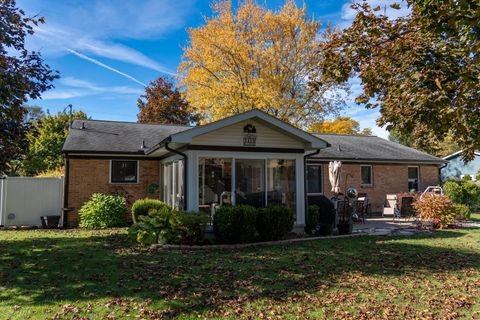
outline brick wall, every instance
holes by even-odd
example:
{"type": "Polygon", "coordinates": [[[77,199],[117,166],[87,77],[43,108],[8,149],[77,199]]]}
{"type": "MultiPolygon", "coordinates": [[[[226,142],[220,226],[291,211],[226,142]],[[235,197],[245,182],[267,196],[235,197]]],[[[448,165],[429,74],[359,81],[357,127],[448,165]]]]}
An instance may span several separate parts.
{"type": "MultiPolygon", "coordinates": [[[[372,164],[373,176],[373,186],[362,186],[360,182],[360,164],[347,163],[343,163],[340,188],[343,194],[345,191],[345,177],[348,172],[350,175],[347,181],[347,187],[352,186],[356,188],[359,193],[367,193],[371,207],[371,212],[382,212],[386,194],[392,194],[408,191],[408,165],[382,164],[372,164]]],[[[427,186],[439,184],[439,175],[438,166],[434,165],[420,165],[420,191],[424,191],[427,186]]],[[[330,181],[329,183],[328,163],[324,163],[322,167],[324,176],[323,181],[324,194],[328,197],[332,197],[330,181]]],[[[363,163],[366,165],[370,163],[363,163]]]]}
{"type": "MultiPolygon", "coordinates": [[[[70,227],[78,226],[78,210],[90,197],[93,193],[120,194],[126,197],[129,208],[135,200],[149,196],[147,191],[148,185],[152,183],[159,183],[159,176],[160,164],[158,160],[139,160],[139,182],[136,184],[109,184],[110,159],[70,159],[69,191],[68,200],[68,207],[76,209],[69,213],[67,222],[70,227]]],[[[158,198],[158,194],[150,196],[158,198]]]]}

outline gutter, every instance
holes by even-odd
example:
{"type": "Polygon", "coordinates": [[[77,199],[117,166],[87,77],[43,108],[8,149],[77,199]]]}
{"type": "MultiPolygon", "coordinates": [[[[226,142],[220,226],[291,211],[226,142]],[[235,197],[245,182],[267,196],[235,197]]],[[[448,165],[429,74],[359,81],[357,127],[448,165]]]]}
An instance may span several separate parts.
{"type": "Polygon", "coordinates": [[[173,149],[169,147],[169,143],[171,142],[171,138],[166,138],[169,140],[166,140],[164,146],[167,151],[177,154],[183,157],[184,161],[183,173],[184,193],[184,206],[183,210],[186,210],[187,206],[188,184],[187,172],[188,164],[188,158],[186,154],[177,150],[173,149]]]}
{"type": "Polygon", "coordinates": [[[448,163],[446,163],[442,164],[440,167],[439,165],[438,172],[438,176],[440,184],[442,182],[441,171],[442,169],[447,167],[448,163]]]}
{"type": "Polygon", "coordinates": [[[309,154],[304,155],[304,193],[305,201],[305,224],[309,223],[308,222],[308,205],[307,186],[307,170],[306,172],[307,166],[307,158],[314,156],[319,154],[321,149],[315,149],[317,150],[309,154]]]}

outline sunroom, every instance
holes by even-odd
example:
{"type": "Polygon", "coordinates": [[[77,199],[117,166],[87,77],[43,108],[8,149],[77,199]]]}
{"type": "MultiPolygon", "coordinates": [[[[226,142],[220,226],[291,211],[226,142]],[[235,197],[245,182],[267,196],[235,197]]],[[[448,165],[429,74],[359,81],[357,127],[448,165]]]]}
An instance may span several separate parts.
{"type": "Polygon", "coordinates": [[[147,152],[147,156],[161,158],[161,199],[173,206],[190,211],[203,211],[209,213],[211,218],[218,206],[227,205],[247,204],[257,207],[266,206],[270,204],[280,204],[292,208],[296,213],[296,226],[300,228],[305,225],[305,161],[309,154],[317,153],[329,145],[324,141],[258,110],[254,110],[206,125],[193,128],[172,135],[147,152]]]}

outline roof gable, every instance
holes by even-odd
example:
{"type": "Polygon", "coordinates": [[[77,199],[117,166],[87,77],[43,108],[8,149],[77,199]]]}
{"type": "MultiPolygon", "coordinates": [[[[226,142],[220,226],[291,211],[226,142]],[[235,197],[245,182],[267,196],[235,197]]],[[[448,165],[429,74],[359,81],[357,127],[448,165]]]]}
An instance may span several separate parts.
{"type": "Polygon", "coordinates": [[[198,127],[195,127],[187,131],[179,132],[172,135],[169,139],[170,142],[179,143],[190,144],[193,140],[196,137],[207,134],[226,127],[252,119],[259,120],[271,128],[279,131],[291,137],[302,141],[311,149],[320,149],[328,147],[328,143],[321,139],[315,136],[295,127],[280,120],[257,109],[253,109],[253,110],[198,127]]]}
{"type": "MultiPolygon", "coordinates": [[[[444,157],[443,158],[444,160],[448,160],[458,157],[460,157],[463,151],[464,150],[460,150],[444,157]]],[[[476,156],[480,156],[480,149],[479,151],[475,151],[474,154],[476,156]]]]}

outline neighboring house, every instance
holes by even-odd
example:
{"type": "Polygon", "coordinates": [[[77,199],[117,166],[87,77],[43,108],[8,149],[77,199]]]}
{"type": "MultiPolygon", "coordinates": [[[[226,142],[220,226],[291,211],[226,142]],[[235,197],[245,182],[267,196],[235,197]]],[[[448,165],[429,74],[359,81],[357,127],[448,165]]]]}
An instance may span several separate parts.
{"type": "Polygon", "coordinates": [[[474,159],[466,163],[463,160],[461,155],[462,151],[459,151],[454,153],[443,158],[445,160],[449,162],[441,168],[441,175],[442,181],[446,180],[450,178],[458,179],[462,179],[466,175],[470,175],[474,180],[480,169],[480,151],[474,152],[474,159]]]}
{"type": "Polygon", "coordinates": [[[258,110],[253,110],[206,125],[196,127],[87,120],[75,120],[63,148],[66,160],[65,207],[73,207],[66,220],[70,226],[78,225],[78,209],[95,192],[124,194],[130,204],[135,200],[146,196],[159,198],[175,207],[195,211],[199,210],[210,212],[219,204],[248,204],[259,206],[276,203],[291,207],[296,213],[296,228],[303,228],[305,221],[305,210],[308,198],[320,194],[331,196],[328,174],[328,162],[332,160],[343,160],[341,187],[356,186],[360,192],[367,193],[372,203],[372,211],[381,212],[386,194],[406,191],[410,189],[423,190],[426,186],[439,184],[439,167],[444,160],[377,137],[333,135],[313,135],[294,127],[258,110]],[[154,194],[148,194],[149,187],[159,184],[159,191],[154,194]]]}

